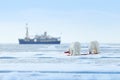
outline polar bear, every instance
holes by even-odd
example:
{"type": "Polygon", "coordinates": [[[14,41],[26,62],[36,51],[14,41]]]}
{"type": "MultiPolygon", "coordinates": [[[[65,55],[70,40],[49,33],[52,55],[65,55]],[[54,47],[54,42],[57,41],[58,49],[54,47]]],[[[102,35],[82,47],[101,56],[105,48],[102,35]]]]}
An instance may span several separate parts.
{"type": "Polygon", "coordinates": [[[69,52],[68,50],[66,53],[68,52],[69,54],[68,53],[69,56],[76,55],[80,55],[80,43],[78,42],[75,42],[71,43],[71,44],[69,48],[69,52]]]}
{"type": "Polygon", "coordinates": [[[89,47],[89,54],[98,54],[99,52],[99,43],[96,41],[91,41],[89,47]]]}

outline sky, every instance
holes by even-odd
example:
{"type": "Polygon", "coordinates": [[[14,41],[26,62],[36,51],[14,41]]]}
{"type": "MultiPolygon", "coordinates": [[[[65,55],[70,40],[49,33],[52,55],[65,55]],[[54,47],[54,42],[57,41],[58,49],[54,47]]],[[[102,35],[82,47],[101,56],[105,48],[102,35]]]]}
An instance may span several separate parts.
{"type": "Polygon", "coordinates": [[[43,33],[45,31],[47,31],[49,35],[56,37],[61,37],[61,42],[64,43],[68,43],[78,41],[82,43],[85,43],[96,40],[101,43],[120,43],[120,0],[0,0],[0,43],[18,43],[18,38],[24,38],[25,36],[25,29],[26,25],[24,24],[28,23],[29,31],[30,36],[33,36],[37,34],[39,35],[43,33]]]}

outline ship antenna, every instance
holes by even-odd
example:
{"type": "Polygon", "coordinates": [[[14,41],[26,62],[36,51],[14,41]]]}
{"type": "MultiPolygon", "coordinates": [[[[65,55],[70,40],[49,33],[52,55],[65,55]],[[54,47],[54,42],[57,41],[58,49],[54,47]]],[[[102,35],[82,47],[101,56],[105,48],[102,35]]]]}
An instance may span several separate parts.
{"type": "Polygon", "coordinates": [[[29,39],[29,35],[28,28],[28,23],[26,23],[26,39],[29,39]]]}

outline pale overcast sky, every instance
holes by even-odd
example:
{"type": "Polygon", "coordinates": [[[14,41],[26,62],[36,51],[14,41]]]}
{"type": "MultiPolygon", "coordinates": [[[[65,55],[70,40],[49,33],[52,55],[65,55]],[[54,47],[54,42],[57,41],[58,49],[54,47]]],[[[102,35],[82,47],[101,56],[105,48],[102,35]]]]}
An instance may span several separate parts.
{"type": "Polygon", "coordinates": [[[26,21],[28,23],[30,35],[40,34],[44,32],[45,31],[47,31],[49,35],[56,36],[61,36],[61,39],[62,43],[67,43],[77,41],[84,43],[89,42],[93,40],[96,40],[102,43],[120,43],[120,0],[0,0],[0,43],[18,43],[18,38],[23,38],[25,35],[25,25],[26,21]]]}

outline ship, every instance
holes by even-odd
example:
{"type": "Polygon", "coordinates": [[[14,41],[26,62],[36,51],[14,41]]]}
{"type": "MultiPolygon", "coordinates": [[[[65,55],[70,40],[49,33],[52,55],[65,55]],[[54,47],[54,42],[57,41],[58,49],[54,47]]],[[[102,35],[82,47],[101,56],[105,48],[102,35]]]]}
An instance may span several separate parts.
{"type": "Polygon", "coordinates": [[[48,35],[47,36],[47,32],[43,32],[45,33],[40,35],[35,35],[32,39],[29,35],[28,27],[26,27],[26,33],[25,38],[21,39],[23,38],[17,39],[19,40],[19,44],[60,44],[61,42],[61,38],[59,37],[52,37],[48,35]]]}

